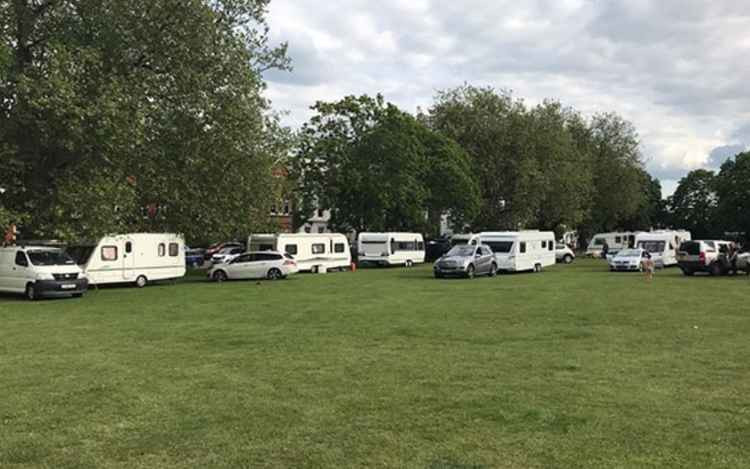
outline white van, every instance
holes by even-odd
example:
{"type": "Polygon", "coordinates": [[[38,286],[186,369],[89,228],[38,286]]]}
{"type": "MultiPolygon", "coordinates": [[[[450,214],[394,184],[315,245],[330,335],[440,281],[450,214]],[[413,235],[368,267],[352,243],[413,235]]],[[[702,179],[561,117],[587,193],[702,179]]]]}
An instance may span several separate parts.
{"type": "Polygon", "coordinates": [[[682,242],[691,240],[691,232],[680,230],[675,231],[669,230],[658,230],[660,231],[644,232],[637,235],[635,242],[637,248],[641,248],[649,252],[657,263],[665,267],[677,265],[677,251],[682,242]]]}
{"type": "Polygon", "coordinates": [[[358,235],[358,248],[359,262],[363,264],[390,265],[404,265],[408,267],[425,262],[425,246],[423,236],[418,233],[401,233],[397,232],[383,233],[363,233],[358,235]]]}
{"type": "Polygon", "coordinates": [[[183,277],[186,273],[185,246],[183,238],[176,234],[131,233],[107,236],[94,243],[84,243],[68,247],[66,251],[86,273],[91,284],[99,285],[104,284],[133,283],[141,289],[149,282],[183,277]]]}
{"type": "Polygon", "coordinates": [[[34,300],[40,297],[58,297],[69,296],[80,297],[85,293],[88,287],[88,279],[72,258],[59,248],[37,246],[0,247],[0,291],[4,292],[24,294],[30,300],[34,300]]]}
{"type": "Polygon", "coordinates": [[[610,254],[615,254],[621,249],[635,247],[635,240],[639,232],[611,232],[609,233],[599,233],[594,236],[589,244],[585,253],[587,257],[601,257],[604,245],[606,242],[610,254]]]}
{"type": "Polygon", "coordinates": [[[315,272],[326,272],[332,270],[343,270],[351,267],[351,253],[348,239],[343,234],[333,233],[283,233],[281,234],[251,234],[247,241],[247,251],[276,251],[291,255],[295,260],[300,271],[315,272]]]}
{"type": "Polygon", "coordinates": [[[510,272],[529,271],[540,272],[546,267],[556,265],[556,246],[554,233],[550,231],[525,230],[510,232],[482,232],[472,238],[469,244],[480,244],[489,246],[494,254],[498,270],[510,272]]]}

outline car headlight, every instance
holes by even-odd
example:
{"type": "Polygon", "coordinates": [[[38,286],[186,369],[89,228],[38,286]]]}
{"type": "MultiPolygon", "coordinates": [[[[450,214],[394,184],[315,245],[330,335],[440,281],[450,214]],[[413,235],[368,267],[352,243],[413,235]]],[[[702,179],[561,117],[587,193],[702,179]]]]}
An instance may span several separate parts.
{"type": "Polygon", "coordinates": [[[54,276],[50,273],[42,272],[36,274],[36,279],[39,280],[54,280],[54,276]]]}

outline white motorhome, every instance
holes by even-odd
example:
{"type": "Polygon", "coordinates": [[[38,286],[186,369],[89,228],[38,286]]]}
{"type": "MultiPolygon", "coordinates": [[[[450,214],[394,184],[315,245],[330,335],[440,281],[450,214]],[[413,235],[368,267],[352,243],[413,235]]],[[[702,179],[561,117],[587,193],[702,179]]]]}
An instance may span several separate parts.
{"type": "Polygon", "coordinates": [[[396,232],[386,233],[367,233],[363,232],[358,235],[358,248],[359,262],[363,264],[390,265],[404,265],[408,267],[425,262],[425,246],[423,236],[418,233],[400,233],[396,232]]]}
{"type": "Polygon", "coordinates": [[[0,292],[24,294],[30,301],[42,297],[58,297],[69,296],[80,297],[86,292],[88,285],[88,279],[75,262],[60,249],[43,246],[15,246],[11,247],[0,247],[0,292]]]}
{"type": "Polygon", "coordinates": [[[284,233],[280,234],[252,234],[247,238],[247,251],[275,251],[289,254],[294,258],[300,271],[315,272],[326,272],[332,270],[343,270],[351,267],[351,254],[348,239],[343,234],[333,233],[284,233]]]}
{"type": "Polygon", "coordinates": [[[67,248],[66,252],[72,257],[88,276],[89,283],[99,285],[105,284],[132,283],[141,288],[150,282],[180,278],[186,274],[185,245],[182,236],[175,234],[153,233],[132,233],[106,236],[97,242],[74,245],[67,248]]]}
{"type": "Polygon", "coordinates": [[[621,249],[635,247],[635,240],[639,232],[612,232],[608,233],[599,233],[594,236],[588,246],[586,252],[586,256],[591,257],[602,257],[602,250],[605,244],[608,246],[609,254],[614,254],[621,249]]]}
{"type": "Polygon", "coordinates": [[[680,230],[675,231],[667,230],[658,230],[660,231],[644,232],[640,233],[636,236],[635,243],[635,247],[643,249],[647,251],[655,258],[655,262],[665,267],[677,265],[677,251],[682,242],[691,240],[691,232],[680,230]]]}
{"type": "Polygon", "coordinates": [[[489,246],[494,254],[498,270],[510,272],[531,271],[540,272],[546,267],[556,265],[556,246],[554,233],[550,231],[524,230],[525,231],[501,232],[482,232],[472,238],[469,244],[480,244],[489,246]]]}

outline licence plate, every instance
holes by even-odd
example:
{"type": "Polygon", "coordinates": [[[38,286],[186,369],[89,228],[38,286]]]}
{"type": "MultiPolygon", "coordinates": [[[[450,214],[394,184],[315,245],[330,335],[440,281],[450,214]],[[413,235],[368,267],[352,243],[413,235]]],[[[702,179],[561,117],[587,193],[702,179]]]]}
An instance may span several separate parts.
{"type": "Polygon", "coordinates": [[[75,289],[76,287],[76,285],[74,284],[64,284],[60,286],[62,287],[60,288],[65,289],[75,289]]]}

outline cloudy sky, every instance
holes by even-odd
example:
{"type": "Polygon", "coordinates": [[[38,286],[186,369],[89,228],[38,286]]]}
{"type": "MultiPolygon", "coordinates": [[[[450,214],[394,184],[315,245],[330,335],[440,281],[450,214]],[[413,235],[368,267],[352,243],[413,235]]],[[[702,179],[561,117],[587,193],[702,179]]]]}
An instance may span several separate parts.
{"type": "Polygon", "coordinates": [[[730,1],[654,0],[605,0],[495,1],[463,0],[272,0],[269,18],[273,42],[287,41],[294,68],[293,72],[268,72],[268,94],[277,109],[289,111],[285,123],[298,128],[310,115],[309,106],[317,100],[336,100],[346,95],[382,92],[388,100],[411,112],[429,107],[436,91],[467,83],[511,90],[532,105],[546,98],[555,98],[589,115],[603,111],[615,111],[636,124],[649,171],[661,179],[667,196],[686,172],[699,167],[715,168],[727,157],[750,147],[750,2],[743,0],[730,1]]]}

